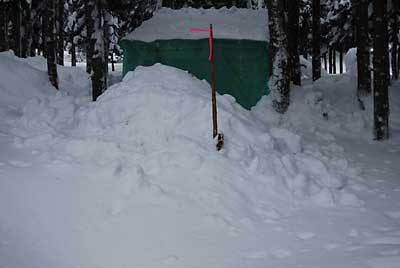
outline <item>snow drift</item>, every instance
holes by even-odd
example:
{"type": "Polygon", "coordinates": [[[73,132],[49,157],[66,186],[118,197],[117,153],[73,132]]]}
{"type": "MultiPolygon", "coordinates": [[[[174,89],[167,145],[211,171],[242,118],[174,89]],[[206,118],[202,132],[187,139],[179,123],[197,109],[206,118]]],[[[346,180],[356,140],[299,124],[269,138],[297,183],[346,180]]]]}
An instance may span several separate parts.
{"type": "Polygon", "coordinates": [[[102,95],[97,102],[78,106],[73,96],[60,95],[47,98],[33,98],[23,107],[23,115],[16,123],[14,133],[18,135],[17,144],[32,146],[51,158],[74,161],[96,161],[100,166],[115,161],[136,171],[124,173],[129,185],[122,186],[125,192],[139,192],[141,185],[156,185],[160,194],[171,192],[177,195],[196,196],[200,193],[214,192],[217,200],[204,199],[198,200],[204,208],[219,208],[233,214],[255,211],[254,204],[264,200],[270,202],[276,198],[286,203],[290,201],[311,200],[322,206],[332,206],[336,204],[359,205],[361,201],[348,189],[349,181],[357,175],[342,155],[321,152],[318,146],[304,145],[302,137],[284,128],[277,128],[258,120],[249,112],[243,109],[229,96],[218,96],[218,106],[219,128],[226,136],[225,147],[222,153],[216,153],[212,139],[210,95],[209,85],[204,81],[200,81],[186,72],[170,67],[157,64],[151,67],[140,67],[126,76],[122,82],[113,86],[102,95]]]}
{"type": "MultiPolygon", "coordinates": [[[[323,90],[304,89],[307,98],[302,99],[300,91],[294,91],[294,101],[291,110],[284,117],[272,111],[269,97],[265,97],[253,111],[244,110],[229,96],[218,96],[219,130],[225,134],[225,148],[217,153],[212,136],[210,89],[208,84],[181,70],[158,64],[150,67],[141,67],[128,74],[121,83],[113,85],[94,104],[87,95],[87,75],[77,69],[59,67],[61,91],[54,93],[53,88],[46,92],[19,98],[13,116],[0,112],[0,119],[15,139],[13,145],[20,147],[6,152],[23,152],[25,158],[13,158],[3,154],[0,172],[1,203],[0,224],[0,255],[3,263],[11,267],[189,267],[265,267],[266,263],[278,267],[293,267],[301,261],[304,248],[312,252],[308,259],[315,268],[314,251],[323,250],[324,245],[342,247],[347,240],[330,225],[345,221],[337,212],[362,213],[363,202],[354,194],[365,189],[357,171],[344,156],[344,149],[335,142],[335,137],[324,131],[323,106],[319,100],[323,90]],[[297,131],[302,122],[307,131],[297,131]],[[321,126],[311,120],[321,120],[321,126]],[[309,232],[319,228],[320,233],[309,232]],[[308,247],[318,239],[314,247],[308,247]],[[326,206],[336,208],[329,211],[326,206]]],[[[32,83],[25,82],[15,91],[43,92],[42,83],[48,86],[44,60],[40,58],[21,60],[8,56],[8,61],[0,61],[0,69],[4,62],[10,65],[26,64],[15,69],[15,76],[26,76],[19,70],[32,72],[32,83]],[[33,78],[37,76],[38,86],[33,78]]],[[[11,85],[2,84],[0,95],[12,92],[11,85]]],[[[328,260],[332,267],[336,266],[342,259],[334,255],[328,260]]],[[[345,224],[340,233],[346,233],[349,227],[345,224]]],[[[340,120],[329,111],[329,118],[340,120]]]]}

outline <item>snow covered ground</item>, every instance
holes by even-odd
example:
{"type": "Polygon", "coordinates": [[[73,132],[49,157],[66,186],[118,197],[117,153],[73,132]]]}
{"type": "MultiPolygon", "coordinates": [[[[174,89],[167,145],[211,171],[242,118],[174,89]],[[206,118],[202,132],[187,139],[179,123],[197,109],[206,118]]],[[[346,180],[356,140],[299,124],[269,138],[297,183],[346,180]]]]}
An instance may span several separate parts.
{"type": "Polygon", "coordinates": [[[216,153],[212,135],[210,95],[209,85],[185,72],[171,67],[160,65],[139,68],[114,85],[94,103],[90,102],[90,80],[82,68],[59,67],[61,91],[56,93],[47,80],[43,58],[17,59],[9,53],[0,53],[0,267],[186,267],[315,267],[374,268],[399,266],[400,256],[400,82],[391,86],[391,140],[383,142],[373,142],[371,129],[372,103],[366,100],[366,111],[362,112],[357,107],[354,78],[349,75],[325,76],[313,86],[306,80],[303,88],[293,88],[292,103],[288,113],[281,117],[270,108],[270,97],[264,97],[252,111],[243,110],[230,96],[218,96],[219,129],[225,134],[225,148],[216,153]]]}

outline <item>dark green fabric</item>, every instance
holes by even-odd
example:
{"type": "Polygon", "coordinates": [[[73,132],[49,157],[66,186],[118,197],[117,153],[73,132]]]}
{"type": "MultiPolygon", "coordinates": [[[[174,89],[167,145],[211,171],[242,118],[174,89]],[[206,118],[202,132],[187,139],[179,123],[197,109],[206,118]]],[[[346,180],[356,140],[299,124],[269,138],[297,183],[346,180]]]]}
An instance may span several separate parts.
{"type": "MultiPolygon", "coordinates": [[[[221,94],[229,94],[235,97],[236,101],[245,108],[249,109],[256,104],[262,96],[268,94],[268,69],[269,65],[268,48],[268,43],[260,41],[242,40],[214,39],[214,54],[216,73],[216,83],[217,91],[221,94]]],[[[188,71],[200,79],[205,79],[210,82],[210,64],[208,60],[209,52],[209,48],[208,39],[190,40],[172,39],[174,40],[158,40],[153,42],[149,42],[122,40],[121,45],[124,51],[123,70],[123,76],[129,71],[134,70],[138,65],[148,66],[159,63],[176,67],[188,71]]]]}

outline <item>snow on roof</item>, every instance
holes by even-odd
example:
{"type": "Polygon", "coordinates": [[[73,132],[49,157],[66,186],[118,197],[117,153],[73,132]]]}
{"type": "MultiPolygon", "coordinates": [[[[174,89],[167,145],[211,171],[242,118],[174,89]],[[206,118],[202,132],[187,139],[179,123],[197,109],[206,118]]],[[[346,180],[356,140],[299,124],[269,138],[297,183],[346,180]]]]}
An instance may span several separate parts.
{"type": "Polygon", "coordinates": [[[147,42],[151,42],[157,40],[180,39],[200,39],[208,37],[208,33],[193,33],[189,32],[190,27],[203,28],[208,28],[209,24],[213,24],[214,37],[224,39],[244,39],[261,41],[265,41],[269,40],[268,20],[268,13],[266,9],[257,9],[259,10],[232,8],[229,9],[224,7],[219,9],[204,9],[184,8],[177,10],[166,8],[162,8],[157,11],[152,18],[146,21],[139,27],[125,37],[126,40],[135,40],[147,42]]]}

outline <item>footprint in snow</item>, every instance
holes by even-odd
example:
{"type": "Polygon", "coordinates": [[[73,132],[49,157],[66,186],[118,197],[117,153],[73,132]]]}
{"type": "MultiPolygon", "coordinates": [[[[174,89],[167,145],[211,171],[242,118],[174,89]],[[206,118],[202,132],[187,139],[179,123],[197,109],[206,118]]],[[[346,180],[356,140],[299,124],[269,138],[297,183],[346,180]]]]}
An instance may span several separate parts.
{"type": "Polygon", "coordinates": [[[32,164],[27,162],[16,160],[11,160],[10,159],[9,164],[16,167],[28,167],[32,165],[32,164]]]}

